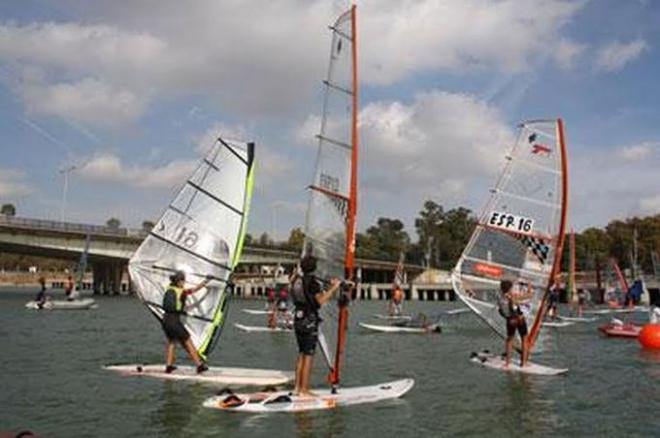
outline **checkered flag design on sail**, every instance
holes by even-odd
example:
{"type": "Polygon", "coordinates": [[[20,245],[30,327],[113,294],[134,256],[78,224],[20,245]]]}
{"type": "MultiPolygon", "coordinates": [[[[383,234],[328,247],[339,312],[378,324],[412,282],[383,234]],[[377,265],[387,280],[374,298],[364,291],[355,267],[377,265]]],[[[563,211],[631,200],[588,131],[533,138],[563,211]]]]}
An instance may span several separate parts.
{"type": "Polygon", "coordinates": [[[525,245],[539,260],[544,265],[549,254],[550,248],[549,246],[543,239],[520,234],[516,236],[524,246],[525,245]]]}

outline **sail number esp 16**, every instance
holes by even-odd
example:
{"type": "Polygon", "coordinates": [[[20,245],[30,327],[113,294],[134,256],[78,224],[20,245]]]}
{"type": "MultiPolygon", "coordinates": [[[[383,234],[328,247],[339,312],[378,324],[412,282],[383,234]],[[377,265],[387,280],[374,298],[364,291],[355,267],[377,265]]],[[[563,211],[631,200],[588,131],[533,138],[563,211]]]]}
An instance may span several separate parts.
{"type": "Polygon", "coordinates": [[[490,215],[489,219],[487,223],[490,227],[498,228],[510,231],[528,233],[532,231],[534,223],[534,219],[503,212],[493,211],[490,215]]]}

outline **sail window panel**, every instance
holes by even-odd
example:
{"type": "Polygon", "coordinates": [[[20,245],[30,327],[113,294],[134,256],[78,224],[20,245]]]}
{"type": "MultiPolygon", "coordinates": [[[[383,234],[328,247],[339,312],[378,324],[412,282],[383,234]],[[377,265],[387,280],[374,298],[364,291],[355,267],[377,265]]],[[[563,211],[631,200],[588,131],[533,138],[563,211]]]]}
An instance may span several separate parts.
{"type": "MultiPolygon", "coordinates": [[[[227,190],[227,188],[235,186],[237,181],[244,181],[247,176],[248,167],[234,154],[225,147],[219,144],[207,157],[208,163],[204,160],[190,179],[193,184],[202,188],[227,204],[240,211],[243,211],[244,194],[244,190],[227,190]]],[[[235,148],[239,152],[244,152],[239,149],[235,148]]]]}
{"type": "Polygon", "coordinates": [[[326,117],[321,128],[321,136],[329,139],[337,143],[332,145],[339,148],[350,149],[352,144],[351,131],[352,100],[349,96],[339,91],[329,88],[326,97],[325,111],[326,117]]]}
{"type": "Polygon", "coordinates": [[[511,153],[512,158],[526,161],[542,169],[543,168],[559,173],[561,160],[560,144],[556,132],[556,122],[551,122],[548,127],[546,123],[523,125],[520,131],[517,139],[515,148],[511,153]]]}
{"type": "Polygon", "coordinates": [[[329,81],[337,86],[352,91],[352,34],[350,14],[347,19],[340,18],[333,27],[338,31],[333,33],[331,52],[331,57],[328,75],[329,81]]]}
{"type": "Polygon", "coordinates": [[[307,239],[305,250],[315,256],[318,260],[317,273],[319,277],[327,280],[333,277],[344,278],[344,260],[346,248],[346,238],[345,205],[345,201],[333,198],[324,193],[312,192],[308,214],[307,239]]]}
{"type": "Polygon", "coordinates": [[[538,204],[553,204],[558,211],[560,207],[559,199],[561,195],[561,176],[558,174],[544,171],[534,167],[521,165],[513,165],[509,167],[507,174],[503,180],[501,185],[498,189],[516,196],[527,199],[538,204]]]}
{"type": "Polygon", "coordinates": [[[322,143],[320,152],[318,157],[317,170],[314,181],[316,187],[328,192],[335,193],[341,197],[346,198],[349,196],[350,178],[350,151],[344,149],[331,146],[326,143],[322,143]]]}
{"type": "MultiPolygon", "coordinates": [[[[186,185],[171,205],[179,211],[184,211],[189,219],[194,218],[197,223],[204,223],[207,231],[211,233],[227,236],[225,239],[228,246],[233,249],[238,238],[237,234],[243,217],[233,210],[189,185],[186,185]]],[[[171,209],[165,214],[177,213],[171,209]]],[[[186,220],[182,216],[181,221],[186,220]]],[[[179,225],[179,232],[182,230],[179,225]]]]}
{"type": "MultiPolygon", "coordinates": [[[[170,209],[168,209],[153,231],[157,234],[183,250],[188,251],[225,267],[230,265],[236,243],[236,235],[241,223],[241,217],[225,210],[218,212],[214,220],[224,224],[223,228],[211,226],[211,222],[193,214],[198,220],[192,220],[170,209]],[[226,234],[225,230],[234,231],[226,234]]],[[[193,206],[197,205],[193,202],[193,206]]]]}

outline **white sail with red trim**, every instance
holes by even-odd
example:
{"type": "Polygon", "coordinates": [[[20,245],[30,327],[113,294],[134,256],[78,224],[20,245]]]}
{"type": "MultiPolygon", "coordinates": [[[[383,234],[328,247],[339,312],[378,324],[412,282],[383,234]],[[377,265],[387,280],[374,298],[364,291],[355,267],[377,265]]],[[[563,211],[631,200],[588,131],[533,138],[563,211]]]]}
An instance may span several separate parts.
{"type": "MultiPolygon", "coordinates": [[[[303,255],[312,255],[318,259],[316,275],[327,286],[332,278],[352,278],[355,245],[355,218],[357,199],[357,97],[355,5],[350,10],[342,14],[330,28],[332,32],[331,52],[327,78],[323,81],[325,86],[323,113],[320,131],[318,136],[319,144],[314,177],[311,187],[306,220],[303,255]]],[[[337,385],[345,335],[348,303],[342,302],[338,305],[326,304],[322,309],[320,345],[330,370],[329,382],[337,385]]]]}
{"type": "Polygon", "coordinates": [[[531,329],[527,340],[530,347],[534,345],[544,315],[546,294],[559,268],[565,228],[567,204],[567,163],[562,121],[556,120],[530,121],[521,124],[516,142],[508,156],[506,165],[489,201],[480,216],[476,228],[452,274],[453,289],[463,301],[500,336],[506,337],[506,321],[498,312],[499,286],[501,280],[510,280],[521,294],[531,291],[531,295],[521,307],[531,329]]]}

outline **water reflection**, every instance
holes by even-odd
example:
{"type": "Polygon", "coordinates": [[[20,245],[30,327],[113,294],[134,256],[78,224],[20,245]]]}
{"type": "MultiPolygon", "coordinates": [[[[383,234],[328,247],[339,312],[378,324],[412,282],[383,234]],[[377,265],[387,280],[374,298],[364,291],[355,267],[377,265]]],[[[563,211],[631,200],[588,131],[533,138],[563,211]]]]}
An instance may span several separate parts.
{"type": "Polygon", "coordinates": [[[516,435],[530,435],[535,436],[556,431],[560,424],[560,419],[556,412],[555,402],[551,399],[545,398],[542,389],[547,383],[547,379],[538,379],[537,377],[521,374],[510,376],[505,386],[507,404],[502,413],[510,417],[507,421],[509,430],[516,435]]]}
{"type": "Polygon", "coordinates": [[[163,389],[159,397],[160,403],[150,417],[150,421],[154,430],[158,430],[163,436],[185,436],[184,431],[190,423],[194,415],[198,410],[191,404],[191,400],[195,400],[195,385],[177,385],[176,382],[163,382],[163,389]]]}

